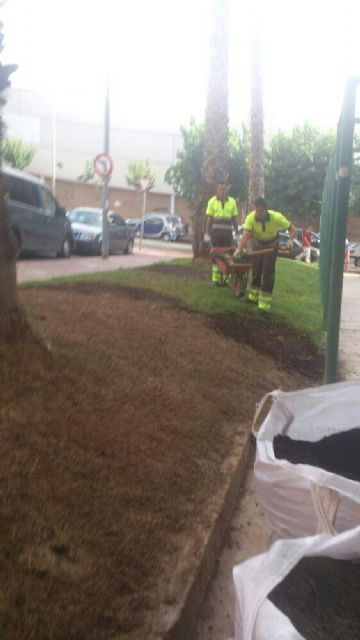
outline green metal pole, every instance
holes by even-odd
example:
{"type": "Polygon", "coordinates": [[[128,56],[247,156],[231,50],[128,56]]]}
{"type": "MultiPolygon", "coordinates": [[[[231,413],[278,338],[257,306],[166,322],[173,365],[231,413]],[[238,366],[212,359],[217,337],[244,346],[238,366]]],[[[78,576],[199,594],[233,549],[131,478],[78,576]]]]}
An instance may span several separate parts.
{"type": "Polygon", "coordinates": [[[330,163],[328,169],[324,187],[323,203],[321,217],[321,239],[320,262],[321,294],[323,309],[323,325],[325,331],[327,329],[328,307],[330,282],[331,246],[331,239],[333,231],[335,207],[336,183],[336,163],[338,155],[338,136],[337,143],[334,148],[330,163]]]}
{"type": "Polygon", "coordinates": [[[357,83],[356,79],[350,79],[347,86],[341,120],[339,150],[339,167],[337,175],[337,181],[335,215],[335,221],[332,240],[333,245],[330,277],[329,308],[327,322],[328,331],[325,364],[325,383],[335,382],[337,378],[337,367],[343,281],[344,255],[345,250],[347,219],[351,171],[353,156],[353,144],[355,120],[355,104],[357,83]]]}
{"type": "Polygon", "coordinates": [[[331,270],[333,254],[333,240],[335,232],[335,220],[336,198],[337,181],[336,177],[339,164],[339,142],[335,147],[332,162],[330,168],[330,173],[329,188],[327,206],[326,246],[326,252],[324,268],[324,327],[327,331],[329,314],[329,306],[331,283],[331,270]]]}

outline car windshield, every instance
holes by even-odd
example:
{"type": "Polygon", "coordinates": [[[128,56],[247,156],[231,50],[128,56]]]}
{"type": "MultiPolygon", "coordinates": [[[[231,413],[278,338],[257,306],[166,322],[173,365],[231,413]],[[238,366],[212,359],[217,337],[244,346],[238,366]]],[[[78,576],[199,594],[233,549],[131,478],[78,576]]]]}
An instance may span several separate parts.
{"type": "Polygon", "coordinates": [[[102,212],[91,211],[79,210],[74,210],[69,214],[69,218],[71,222],[76,222],[92,226],[101,226],[102,222],[102,212]]]}
{"type": "Polygon", "coordinates": [[[179,220],[177,216],[168,216],[167,219],[168,222],[174,224],[178,224],[179,222],[179,220]]]}

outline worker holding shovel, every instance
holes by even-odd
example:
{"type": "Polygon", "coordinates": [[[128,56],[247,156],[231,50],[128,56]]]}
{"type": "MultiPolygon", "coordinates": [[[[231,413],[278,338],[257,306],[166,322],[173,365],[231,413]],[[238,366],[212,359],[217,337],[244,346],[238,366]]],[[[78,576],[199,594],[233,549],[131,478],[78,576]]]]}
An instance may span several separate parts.
{"type": "Polygon", "coordinates": [[[246,293],[248,301],[257,305],[262,312],[269,312],[271,307],[272,294],[275,282],[275,268],[278,249],[278,233],[280,229],[289,231],[289,238],[288,247],[291,248],[295,234],[295,228],[287,218],[281,213],[268,209],[266,201],[262,198],[258,198],[255,202],[255,210],[247,215],[244,225],[244,230],[235,254],[235,259],[246,253],[246,246],[249,239],[253,237],[252,278],[251,286],[246,293]]]}

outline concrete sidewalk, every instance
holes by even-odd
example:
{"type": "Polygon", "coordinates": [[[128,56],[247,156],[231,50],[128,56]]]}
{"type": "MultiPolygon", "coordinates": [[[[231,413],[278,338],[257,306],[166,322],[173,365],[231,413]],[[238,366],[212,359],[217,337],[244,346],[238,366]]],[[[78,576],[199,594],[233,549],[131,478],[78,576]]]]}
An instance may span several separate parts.
{"type": "Polygon", "coordinates": [[[127,269],[131,268],[147,266],[160,261],[168,262],[175,258],[183,258],[188,256],[182,251],[177,251],[170,247],[163,247],[159,249],[144,247],[141,253],[137,247],[132,255],[114,255],[110,256],[105,260],[98,256],[84,256],[74,255],[70,260],[58,259],[53,258],[49,259],[45,258],[41,259],[20,259],[17,264],[17,278],[18,282],[45,280],[56,277],[112,271],[123,268],[127,269]]]}
{"type": "Polygon", "coordinates": [[[360,380],[360,274],[344,274],[343,294],[340,337],[339,368],[341,377],[348,380],[360,380]]]}

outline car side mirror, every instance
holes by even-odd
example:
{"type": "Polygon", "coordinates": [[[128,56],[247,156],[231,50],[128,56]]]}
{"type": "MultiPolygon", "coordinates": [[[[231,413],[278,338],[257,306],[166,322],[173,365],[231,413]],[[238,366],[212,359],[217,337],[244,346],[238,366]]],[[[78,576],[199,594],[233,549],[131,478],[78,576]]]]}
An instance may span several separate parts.
{"type": "Polygon", "coordinates": [[[60,207],[58,207],[56,211],[56,215],[60,217],[65,217],[66,215],[66,210],[64,208],[60,207]]]}

